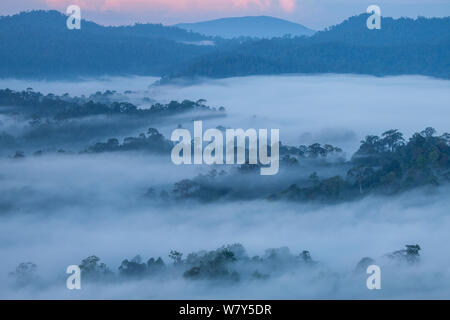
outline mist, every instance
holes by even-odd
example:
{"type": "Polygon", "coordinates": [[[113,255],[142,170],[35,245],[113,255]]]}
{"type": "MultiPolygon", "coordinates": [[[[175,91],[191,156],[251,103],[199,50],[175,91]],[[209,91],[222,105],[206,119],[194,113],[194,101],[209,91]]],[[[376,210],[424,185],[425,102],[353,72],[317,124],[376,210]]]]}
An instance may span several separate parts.
{"type": "Polygon", "coordinates": [[[388,200],[374,196],[358,202],[327,206],[261,201],[245,201],[202,204],[189,203],[177,205],[156,204],[140,199],[146,188],[150,185],[166,188],[177,179],[194,174],[183,168],[173,169],[170,164],[156,164],[157,159],[135,156],[132,161],[117,155],[109,156],[85,156],[43,157],[38,160],[19,162],[2,160],[1,170],[3,195],[6,189],[13,190],[6,200],[21,204],[17,211],[2,215],[0,229],[0,255],[5,258],[0,269],[0,297],[5,298],[155,298],[159,299],[180,298],[288,298],[444,298],[449,296],[450,281],[449,274],[450,259],[441,246],[450,239],[448,232],[450,226],[448,188],[430,192],[419,190],[388,200]],[[250,281],[231,285],[217,285],[180,279],[170,279],[166,282],[159,279],[123,283],[88,285],[71,297],[65,288],[64,271],[68,265],[77,264],[89,255],[97,255],[114,271],[122,260],[140,254],[144,257],[161,257],[167,261],[170,249],[185,253],[214,249],[230,243],[242,243],[251,255],[260,255],[268,248],[289,247],[294,253],[308,250],[327,272],[323,278],[315,271],[294,270],[261,282],[250,281]],[[365,288],[365,276],[352,276],[357,263],[366,255],[382,263],[384,254],[400,249],[407,243],[420,243],[423,250],[420,266],[398,266],[387,263],[383,280],[384,291],[372,294],[365,288]],[[46,287],[39,286],[16,289],[8,275],[19,263],[30,260],[38,266],[38,273],[46,287]],[[33,189],[22,195],[26,186],[33,189]]]}
{"type": "MultiPolygon", "coordinates": [[[[166,137],[178,126],[192,130],[192,115],[183,115],[151,122],[136,122],[118,119],[95,119],[94,129],[87,132],[87,139],[77,139],[76,128],[65,143],[50,143],[54,137],[43,138],[39,145],[29,144],[29,152],[47,145],[72,147],[73,153],[29,156],[19,159],[0,157],[0,298],[56,299],[215,299],[419,299],[450,298],[450,258],[442,244],[450,242],[449,187],[420,188],[392,196],[371,195],[359,200],[339,203],[303,203],[284,201],[223,199],[215,202],[175,201],[161,197],[147,198],[149,188],[171,194],[176,182],[207,173],[211,168],[207,166],[175,166],[168,155],[157,155],[138,152],[120,152],[93,154],[78,154],[92,143],[115,137],[135,136],[150,126],[156,128],[166,137]],[[265,280],[256,280],[245,277],[236,283],[224,283],[206,280],[191,280],[175,276],[126,281],[83,283],[83,289],[78,292],[67,291],[65,284],[67,266],[79,264],[86,257],[96,255],[115,273],[123,260],[139,255],[145,259],[161,257],[168,264],[171,249],[187,254],[204,250],[213,250],[234,242],[242,244],[249,256],[264,255],[265,249],[287,247],[295,256],[307,249],[318,264],[313,270],[285,266],[265,280]],[[372,257],[383,269],[383,290],[375,292],[366,288],[367,274],[355,274],[355,266],[363,257],[372,257]],[[404,248],[408,244],[421,244],[420,263],[412,265],[392,262],[385,254],[404,248]],[[22,262],[36,263],[38,281],[19,288],[9,274],[22,262]],[[104,126],[107,121],[111,122],[106,131],[97,131],[98,126],[104,126]]],[[[343,148],[348,158],[357,150],[361,139],[370,134],[380,134],[389,129],[398,129],[408,136],[431,125],[440,133],[448,131],[450,115],[450,86],[448,81],[419,77],[391,77],[381,78],[347,75],[322,75],[318,76],[266,76],[212,80],[183,85],[152,85],[156,79],[147,77],[91,79],[79,82],[44,82],[6,79],[0,81],[0,86],[22,91],[29,87],[44,93],[86,95],[104,90],[131,91],[131,100],[148,97],[158,102],[206,99],[212,107],[226,107],[226,117],[204,118],[204,129],[220,126],[235,128],[278,128],[282,143],[297,146],[302,144],[327,143],[343,148]]],[[[233,175],[234,168],[224,167],[226,183],[239,185],[239,191],[249,194],[260,185],[287,187],[298,177],[307,177],[314,171],[325,177],[347,171],[345,166],[322,165],[304,162],[298,169],[280,168],[280,174],[270,178],[233,175]]],[[[0,130],[15,135],[22,133],[22,120],[2,114],[0,130]]],[[[84,125],[94,120],[82,118],[76,121],[84,125]]],[[[62,124],[61,131],[66,132],[67,124],[62,124]]]]}
{"type": "Polygon", "coordinates": [[[369,76],[347,75],[287,75],[285,76],[257,76],[211,80],[190,85],[178,86],[153,86],[150,91],[152,96],[161,100],[202,97],[213,105],[222,105],[226,107],[228,116],[227,122],[222,121],[223,126],[265,128],[281,128],[280,137],[282,141],[291,145],[297,145],[318,142],[337,145],[350,152],[354,152],[362,138],[369,134],[377,134],[393,128],[398,129],[408,136],[420,128],[432,126],[440,132],[448,130],[450,111],[447,105],[450,100],[450,85],[449,81],[417,76],[403,76],[378,78],[369,76]]]}
{"type": "MultiPolygon", "coordinates": [[[[432,126],[440,133],[448,130],[450,111],[447,105],[450,100],[450,85],[449,81],[420,76],[377,77],[354,75],[287,75],[283,76],[255,76],[198,81],[192,83],[184,82],[180,85],[155,85],[156,77],[106,77],[99,79],[87,79],[79,81],[37,81],[6,79],[0,80],[0,87],[7,87],[14,90],[24,90],[29,87],[46,94],[50,93],[61,94],[68,93],[73,96],[88,95],[97,91],[114,90],[119,92],[132,91],[133,98],[148,96],[158,102],[165,103],[175,100],[191,100],[206,99],[209,105],[226,107],[228,118],[205,122],[211,127],[217,126],[251,128],[281,128],[281,142],[293,145],[307,144],[317,142],[337,145],[349,152],[354,152],[358,146],[361,139],[370,134],[378,134],[394,127],[409,136],[421,128],[432,126]]],[[[166,136],[172,131],[172,127],[165,129],[162,123],[162,131],[166,136]]]]}

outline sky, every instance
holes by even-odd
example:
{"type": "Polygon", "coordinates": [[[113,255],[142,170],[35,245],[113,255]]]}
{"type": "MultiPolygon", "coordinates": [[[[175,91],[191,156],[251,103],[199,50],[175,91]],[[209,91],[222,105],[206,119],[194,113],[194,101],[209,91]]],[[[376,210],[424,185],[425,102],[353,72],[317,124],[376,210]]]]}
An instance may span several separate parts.
{"type": "Polygon", "coordinates": [[[311,28],[318,30],[338,23],[350,16],[364,12],[369,5],[375,4],[381,7],[382,15],[396,17],[406,16],[410,17],[425,16],[450,16],[450,0],[0,0],[0,15],[13,14],[24,10],[43,9],[56,9],[64,12],[69,5],[76,4],[81,7],[83,18],[107,25],[131,24],[138,22],[162,23],[167,25],[185,22],[193,22],[232,16],[267,15],[278,17],[303,24],[311,28]]]}

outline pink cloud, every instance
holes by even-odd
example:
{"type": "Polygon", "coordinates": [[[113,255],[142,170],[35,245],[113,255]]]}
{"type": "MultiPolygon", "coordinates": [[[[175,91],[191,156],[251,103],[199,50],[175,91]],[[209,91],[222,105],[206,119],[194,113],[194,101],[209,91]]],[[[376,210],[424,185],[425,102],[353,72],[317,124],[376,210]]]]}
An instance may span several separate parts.
{"type": "Polygon", "coordinates": [[[46,4],[51,8],[62,9],[72,4],[78,5],[83,9],[94,11],[98,11],[135,12],[154,10],[175,11],[173,12],[214,11],[237,11],[247,9],[256,9],[260,11],[268,11],[274,9],[280,9],[286,12],[292,12],[295,8],[295,0],[45,0],[46,4]]]}
{"type": "Polygon", "coordinates": [[[279,3],[282,9],[287,12],[293,12],[295,9],[295,0],[279,0],[279,3]]]}

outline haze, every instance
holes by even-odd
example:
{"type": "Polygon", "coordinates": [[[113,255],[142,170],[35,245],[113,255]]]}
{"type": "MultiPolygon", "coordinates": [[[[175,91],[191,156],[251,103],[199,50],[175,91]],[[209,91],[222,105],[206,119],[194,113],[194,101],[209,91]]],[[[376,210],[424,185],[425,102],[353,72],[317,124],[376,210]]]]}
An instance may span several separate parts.
{"type": "MultiPolygon", "coordinates": [[[[389,199],[372,196],[358,201],[332,205],[304,204],[281,201],[221,201],[214,203],[156,204],[142,198],[148,188],[171,191],[175,182],[205,172],[208,168],[191,166],[175,167],[167,156],[152,156],[136,153],[108,153],[104,154],[54,154],[18,159],[0,158],[0,227],[0,298],[153,298],[164,299],[231,298],[260,299],[283,298],[287,299],[308,298],[448,298],[450,294],[450,258],[441,245],[450,241],[450,225],[448,187],[433,189],[418,189],[389,199]],[[170,249],[186,253],[213,249],[231,243],[242,243],[251,255],[261,255],[265,249],[288,246],[295,254],[307,249],[328,273],[304,273],[297,270],[261,282],[247,281],[234,285],[215,285],[205,281],[198,282],[180,279],[134,281],[85,286],[80,292],[72,293],[65,288],[65,268],[93,254],[98,256],[115,272],[122,260],[140,254],[146,259],[160,256],[167,261],[170,249]],[[368,255],[384,265],[383,291],[371,293],[365,286],[365,276],[352,275],[359,260],[368,255]],[[423,250],[421,265],[414,267],[398,267],[383,260],[385,254],[419,242],[423,250]],[[17,289],[8,275],[20,262],[32,261],[39,266],[40,285],[17,289]],[[5,209],[12,205],[12,212],[5,209]]],[[[349,157],[356,149],[360,140],[369,134],[379,134],[391,128],[400,129],[406,136],[432,125],[441,133],[448,130],[450,115],[450,85],[448,81],[419,77],[392,77],[380,78],[346,75],[322,75],[318,76],[266,76],[213,80],[182,86],[153,86],[154,78],[115,78],[82,82],[45,82],[14,80],[0,80],[0,87],[21,90],[31,87],[44,93],[80,95],[106,89],[133,90],[136,96],[149,96],[157,101],[166,102],[175,99],[207,99],[209,105],[226,107],[227,117],[204,120],[204,127],[221,125],[236,128],[279,128],[281,142],[297,146],[314,142],[329,143],[342,147],[349,157]]],[[[166,135],[179,124],[191,129],[192,121],[168,119],[155,125],[166,135]]],[[[253,180],[247,179],[244,183],[251,187],[253,180]]],[[[0,131],[8,124],[2,119],[0,131]]]]}

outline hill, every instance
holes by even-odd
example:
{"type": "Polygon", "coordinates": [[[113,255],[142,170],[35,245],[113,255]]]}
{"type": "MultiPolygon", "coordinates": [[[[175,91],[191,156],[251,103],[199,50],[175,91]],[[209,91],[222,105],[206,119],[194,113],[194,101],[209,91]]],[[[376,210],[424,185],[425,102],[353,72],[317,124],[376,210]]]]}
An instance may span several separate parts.
{"type": "Polygon", "coordinates": [[[450,18],[430,18],[418,17],[417,19],[405,18],[394,19],[390,17],[382,17],[381,30],[370,30],[366,28],[367,14],[361,14],[347,19],[338,25],[332,26],[322,31],[317,32],[310,40],[315,43],[335,42],[344,43],[350,45],[379,46],[395,45],[393,46],[423,44],[434,45],[450,43],[450,18]]]}
{"type": "Polygon", "coordinates": [[[173,73],[171,77],[227,77],[266,74],[295,73],[345,73],[368,74],[377,76],[414,74],[450,78],[450,18],[421,18],[415,19],[403,18],[399,19],[383,18],[381,30],[370,30],[366,27],[367,13],[350,18],[338,25],[317,33],[309,38],[301,37],[287,37],[247,41],[239,46],[220,52],[216,51],[195,59],[189,64],[173,73]]]}
{"type": "Polygon", "coordinates": [[[239,17],[225,18],[195,23],[190,23],[176,24],[177,27],[205,35],[210,36],[216,36],[224,38],[254,37],[255,38],[266,38],[281,37],[290,33],[293,36],[309,36],[314,34],[314,31],[300,24],[277,18],[266,16],[248,16],[246,17],[239,17]]]}
{"type": "Polygon", "coordinates": [[[176,78],[210,77],[215,78],[267,74],[296,73],[346,73],[367,74],[379,76],[417,74],[445,78],[450,78],[450,18],[434,18],[402,19],[382,18],[382,30],[367,30],[366,25],[367,14],[352,17],[337,25],[308,37],[286,36],[268,39],[247,38],[227,39],[206,36],[178,28],[152,24],[137,24],[133,26],[107,27],[83,20],[81,30],[67,30],[66,25],[66,16],[56,11],[33,11],[0,18],[0,77],[57,78],[108,75],[150,75],[163,77],[163,82],[176,78]]]}
{"type": "Polygon", "coordinates": [[[188,45],[182,42],[192,42],[210,39],[175,27],[165,27],[161,25],[139,24],[133,26],[107,27],[83,20],[80,30],[68,30],[66,26],[66,16],[56,11],[32,11],[0,18],[0,77],[58,77],[115,74],[125,74],[160,75],[167,71],[169,67],[184,63],[196,56],[208,53],[212,50],[208,46],[188,45]]]}

